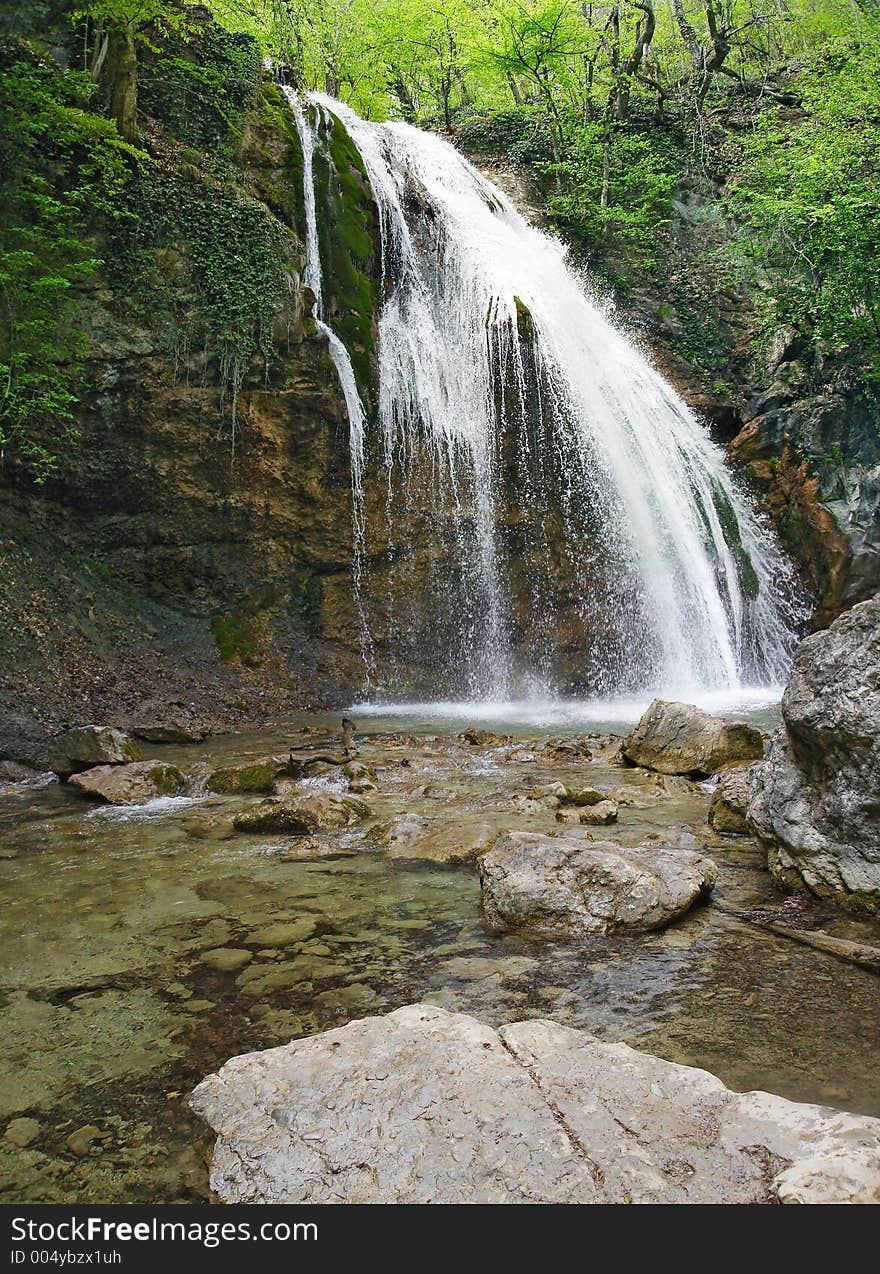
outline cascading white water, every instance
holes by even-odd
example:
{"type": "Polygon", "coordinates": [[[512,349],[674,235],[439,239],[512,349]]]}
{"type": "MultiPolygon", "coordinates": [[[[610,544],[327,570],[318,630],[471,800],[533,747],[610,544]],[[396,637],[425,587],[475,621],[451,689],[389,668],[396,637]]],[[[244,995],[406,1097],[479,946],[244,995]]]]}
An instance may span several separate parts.
{"type": "MultiPolygon", "coordinates": [[[[349,440],[353,501],[353,570],[356,601],[361,627],[365,629],[360,604],[360,585],[364,546],[363,481],[366,415],[358,390],[351,358],[345,345],[324,320],[323,277],[319,243],[314,178],[314,154],[320,140],[319,120],[310,118],[295,90],[288,86],[281,86],[292,110],[303,155],[303,199],[306,227],[306,265],[303,281],[315,296],[313,315],[317,330],[326,338],[330,356],[336,370],[346,407],[349,423],[349,440]]],[[[325,125],[330,117],[324,116],[325,125]]]]}
{"type": "MultiPolygon", "coordinates": [[[[446,682],[470,698],[508,698],[532,681],[552,687],[561,577],[583,625],[583,663],[575,678],[594,694],[653,691],[686,696],[784,680],[792,641],[794,579],[769,530],[738,486],[704,427],[635,345],[614,327],[567,264],[563,245],[527,223],[504,196],[444,140],[403,123],[369,124],[334,99],[313,93],[314,108],[343,122],[361,154],[380,213],[384,296],[379,321],[379,401],[376,442],[385,471],[389,561],[405,549],[410,519],[427,514],[435,519],[439,576],[448,579],[448,594],[424,599],[441,611],[451,636],[446,682]],[[514,542],[521,526],[525,547],[514,542]]],[[[365,421],[349,403],[357,572],[364,555],[365,421]]],[[[395,599],[393,570],[384,581],[389,646],[401,639],[412,590],[395,599]]],[[[289,95],[303,143],[307,187],[316,137],[294,95],[289,95]]],[[[320,276],[313,190],[305,190],[310,260],[320,276]]]]}

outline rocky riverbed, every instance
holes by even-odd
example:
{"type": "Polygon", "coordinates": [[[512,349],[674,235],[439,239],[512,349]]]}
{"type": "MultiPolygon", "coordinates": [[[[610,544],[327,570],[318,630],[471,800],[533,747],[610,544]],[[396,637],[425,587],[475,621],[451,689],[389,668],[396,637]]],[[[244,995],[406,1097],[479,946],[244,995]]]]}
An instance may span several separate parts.
{"type": "Polygon", "coordinates": [[[205,1198],[212,1136],[186,1104],[194,1085],[234,1054],[263,1049],[416,1001],[472,1015],[488,1026],[541,1018],[711,1071],[733,1090],[755,1089],[860,1113],[880,1115],[876,975],[761,929],[731,913],[785,908],[835,934],[878,942],[877,920],[832,911],[829,903],[791,899],[767,873],[759,846],[745,835],[721,835],[707,825],[712,785],[621,764],[618,737],[579,734],[395,733],[380,729],[360,737],[356,765],[343,771],[338,720],[314,717],[281,724],[258,735],[232,735],[186,745],[148,744],[144,756],[185,775],[181,792],[128,805],[99,802],[68,783],[8,781],[0,794],[0,864],[7,900],[0,922],[4,1046],[0,1084],[0,1188],[8,1201],[167,1201],[205,1198]],[[561,940],[515,929],[492,933],[483,920],[475,858],[507,830],[629,849],[654,845],[700,852],[714,862],[718,876],[711,894],[668,927],[651,932],[614,929],[561,940]],[[300,808],[363,806],[335,827],[268,829],[255,814],[269,802],[300,808]],[[300,760],[274,795],[250,786],[260,767],[293,751],[300,760]],[[600,805],[574,802],[587,791],[616,806],[617,820],[595,825],[578,813],[600,805]],[[210,777],[237,772],[238,782],[210,777]]]}

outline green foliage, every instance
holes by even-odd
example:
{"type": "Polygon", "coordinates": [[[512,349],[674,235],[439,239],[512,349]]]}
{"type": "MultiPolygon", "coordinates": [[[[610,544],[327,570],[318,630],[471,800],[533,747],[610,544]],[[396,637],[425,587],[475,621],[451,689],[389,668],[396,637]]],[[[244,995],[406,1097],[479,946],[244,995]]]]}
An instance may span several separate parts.
{"type": "Polygon", "coordinates": [[[743,145],[743,157],[730,191],[729,204],[743,227],[734,245],[737,259],[747,276],[770,277],[772,288],[763,308],[765,324],[772,327],[785,323],[819,340],[833,353],[860,348],[872,376],[880,376],[880,76],[876,55],[876,40],[838,39],[828,44],[800,76],[803,115],[775,110],[764,113],[743,145]]]}
{"type": "Polygon", "coordinates": [[[74,410],[85,339],[76,322],[76,290],[86,284],[99,263],[87,228],[95,213],[118,217],[117,198],[138,153],[121,141],[111,123],[87,111],[91,89],[87,77],[42,60],[27,47],[11,40],[0,48],[0,166],[8,176],[0,192],[0,454],[13,459],[38,482],[43,482],[57,465],[59,453],[75,438],[74,410]]]}
{"type": "Polygon", "coordinates": [[[654,270],[659,243],[658,232],[667,224],[670,214],[670,199],[678,177],[679,157],[668,135],[619,128],[610,130],[603,122],[584,125],[574,133],[563,160],[544,169],[559,179],[560,192],[549,195],[549,210],[557,225],[576,237],[600,266],[608,252],[624,249],[630,262],[641,271],[654,270]]]}
{"type": "Polygon", "coordinates": [[[180,141],[203,150],[230,153],[238,140],[244,111],[254,104],[259,86],[262,65],[256,44],[249,36],[230,34],[213,24],[186,35],[172,33],[159,48],[146,56],[140,80],[140,107],[146,114],[161,121],[180,141]]]}
{"type": "Polygon", "coordinates": [[[235,446],[238,396],[253,360],[258,359],[265,366],[272,354],[273,320],[288,287],[287,262],[297,247],[289,231],[262,206],[231,185],[157,168],[136,173],[125,192],[125,205],[131,216],[116,237],[110,276],[117,293],[133,298],[144,319],[163,327],[168,350],[183,361],[191,350],[201,349],[206,366],[216,363],[221,390],[221,407],[228,420],[233,453],[235,446]]]}

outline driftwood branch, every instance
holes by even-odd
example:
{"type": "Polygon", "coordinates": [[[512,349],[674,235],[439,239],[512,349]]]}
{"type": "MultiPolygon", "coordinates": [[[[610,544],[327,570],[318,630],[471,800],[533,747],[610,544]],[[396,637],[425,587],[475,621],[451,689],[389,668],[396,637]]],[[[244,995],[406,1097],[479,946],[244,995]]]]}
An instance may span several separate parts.
{"type": "Polygon", "coordinates": [[[880,973],[880,947],[833,936],[822,930],[799,929],[760,918],[752,914],[723,907],[717,908],[725,914],[777,935],[814,948],[852,963],[876,973],[880,973]]]}

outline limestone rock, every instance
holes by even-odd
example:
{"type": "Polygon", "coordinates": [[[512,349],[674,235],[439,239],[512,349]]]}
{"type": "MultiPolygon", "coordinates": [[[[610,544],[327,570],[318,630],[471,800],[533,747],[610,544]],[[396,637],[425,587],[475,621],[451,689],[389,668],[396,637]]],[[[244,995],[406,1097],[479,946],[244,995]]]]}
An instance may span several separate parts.
{"type": "Polygon", "coordinates": [[[622,928],[657,929],[685,912],[714,885],[716,870],[712,861],[692,851],[664,846],[625,848],[609,843],[523,832],[508,832],[497,841],[493,849],[479,861],[484,919],[489,928],[497,931],[520,928],[545,936],[565,938],[622,928]]]}
{"type": "Polygon", "coordinates": [[[746,814],[750,796],[750,774],[754,765],[736,765],[722,768],[718,776],[718,784],[713,794],[708,813],[708,822],[717,832],[739,834],[747,832],[746,814]]]}
{"type": "Polygon", "coordinates": [[[389,857],[399,859],[426,860],[454,865],[473,861],[488,851],[497,836],[497,830],[485,823],[467,824],[456,822],[440,822],[418,818],[399,818],[370,828],[369,839],[386,850],[389,857]]]}
{"type": "Polygon", "coordinates": [[[787,883],[874,909],[880,908],[880,594],[843,614],[829,629],[806,638],[797,649],[791,678],[782,701],[783,726],[773,735],[766,760],[754,770],[747,818],[751,828],[768,848],[770,869],[787,883]]]}
{"type": "Polygon", "coordinates": [[[140,760],[142,755],[131,737],[123,731],[110,727],[91,725],[70,730],[53,740],[49,760],[50,768],[62,777],[101,765],[120,765],[140,760]]]}
{"type": "Polygon", "coordinates": [[[608,825],[618,820],[618,808],[614,801],[603,799],[594,804],[579,806],[563,806],[556,812],[556,820],[562,823],[571,824],[584,824],[598,826],[608,825]]]}
{"type": "Polygon", "coordinates": [[[202,953],[200,962],[218,972],[225,973],[237,972],[250,963],[253,958],[252,952],[244,949],[227,947],[213,949],[202,953]]]}
{"type": "Polygon", "coordinates": [[[705,1071],[668,1062],[548,1021],[526,1021],[494,1030],[465,1015],[418,1003],[276,1048],[233,1058],[196,1088],[190,1104],[218,1132],[211,1171],[211,1187],[226,1203],[763,1203],[774,1201],[856,1202],[880,1200],[880,1120],[844,1114],[758,1092],[738,1095],[705,1071]]]}
{"type": "Polygon", "coordinates": [[[22,1116],[11,1120],[5,1130],[4,1136],[6,1141],[19,1148],[27,1147],[40,1136],[41,1128],[40,1122],[31,1117],[22,1116]]]}
{"type": "Polygon", "coordinates": [[[233,825],[240,831],[255,833],[287,832],[310,835],[317,832],[338,831],[353,826],[370,815],[370,807],[354,796],[340,796],[325,792],[312,792],[298,797],[272,798],[253,808],[236,814],[233,825]]]}
{"type": "Polygon", "coordinates": [[[111,804],[142,804],[159,797],[183,795],[187,788],[186,779],[177,767],[152,760],[121,765],[103,765],[72,775],[67,782],[86,796],[93,797],[111,804]]]}
{"type": "Polygon", "coordinates": [[[709,776],[725,765],[762,758],[764,749],[763,736],[759,730],[743,722],[729,722],[713,716],[690,704],[655,699],[620,748],[624,757],[634,764],[666,774],[709,776]]]}
{"type": "Polygon", "coordinates": [[[315,861],[326,858],[353,856],[358,852],[355,848],[342,845],[325,837],[315,836],[308,836],[298,840],[284,849],[277,857],[278,862],[304,862],[315,861]]]}

